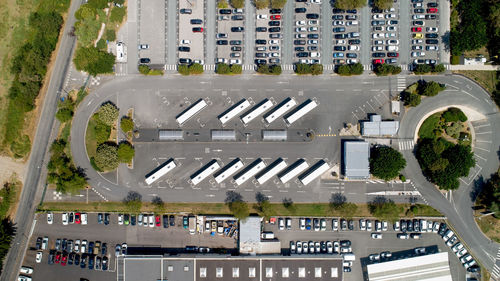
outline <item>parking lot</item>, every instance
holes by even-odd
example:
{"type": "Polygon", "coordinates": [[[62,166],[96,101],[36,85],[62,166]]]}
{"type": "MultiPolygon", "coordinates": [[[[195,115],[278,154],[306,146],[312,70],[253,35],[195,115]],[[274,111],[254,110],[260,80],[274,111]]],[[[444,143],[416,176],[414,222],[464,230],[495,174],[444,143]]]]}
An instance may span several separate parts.
{"type": "MultiPolygon", "coordinates": [[[[404,232],[394,230],[394,225],[389,222],[384,232],[382,222],[380,222],[380,231],[376,230],[376,219],[352,218],[352,231],[350,227],[350,220],[346,218],[344,227],[342,218],[309,218],[310,223],[304,218],[291,217],[289,230],[286,219],[282,217],[284,225],[280,228],[280,221],[277,217],[274,224],[266,223],[263,231],[274,233],[276,238],[280,240],[282,249],[287,249],[284,254],[289,254],[290,242],[293,241],[297,252],[297,241],[310,243],[312,241],[314,245],[314,253],[316,253],[316,246],[319,245],[320,252],[324,253],[322,244],[332,241],[333,249],[333,254],[339,250],[345,254],[352,253],[357,257],[351,266],[351,272],[345,273],[345,280],[365,280],[366,264],[382,261],[416,256],[414,248],[425,247],[428,254],[434,251],[449,252],[449,259],[453,280],[465,280],[465,270],[453,251],[443,241],[440,235],[434,232],[428,232],[420,233],[420,239],[400,239],[396,234],[404,232]],[[360,220],[364,220],[366,227],[370,219],[372,230],[360,230],[360,220]],[[339,224],[337,230],[332,230],[332,219],[336,219],[339,224]],[[381,233],[381,238],[375,239],[371,237],[373,233],[381,233]],[[318,229],[315,228],[315,219],[319,220],[318,229]],[[321,219],[325,220],[325,228],[321,224],[321,219]],[[384,258],[388,251],[392,256],[384,258]],[[301,227],[301,219],[303,219],[305,226],[301,227]]],[[[303,248],[301,255],[305,255],[303,248]]],[[[309,248],[308,255],[312,255],[309,248]]],[[[343,265],[348,267],[348,262],[343,265]]]]}
{"type": "Polygon", "coordinates": [[[22,266],[34,267],[33,280],[56,280],[67,281],[68,276],[82,277],[91,280],[111,280],[116,278],[116,245],[120,245],[120,252],[124,254],[123,242],[127,245],[128,253],[141,253],[143,248],[161,249],[168,253],[177,253],[184,252],[188,249],[192,251],[217,251],[217,249],[226,249],[230,251],[236,247],[236,242],[233,230],[233,235],[223,233],[226,228],[217,229],[215,233],[211,234],[213,222],[217,222],[216,226],[225,225],[223,218],[207,218],[200,225],[199,231],[191,236],[188,229],[184,227],[183,216],[176,214],[172,225],[170,220],[165,229],[161,215],[159,226],[155,222],[154,226],[147,224],[147,228],[139,224],[139,216],[130,216],[124,215],[125,219],[120,224],[117,213],[109,213],[109,224],[98,223],[98,213],[88,213],[88,221],[86,225],[75,223],[62,224],[62,213],[54,213],[53,224],[47,224],[47,214],[38,213],[36,217],[37,222],[22,266]],[[48,237],[48,248],[37,250],[37,237],[48,237]],[[82,267],[81,262],[76,266],[74,259],[77,256],[86,258],[85,267],[82,267]],[[100,248],[95,253],[89,253],[91,244],[97,247],[96,242],[100,242],[100,248]],[[109,270],[102,270],[102,261],[105,256],[108,260],[109,270]],[[54,264],[48,264],[49,252],[54,252],[54,264]],[[42,252],[41,263],[35,262],[36,255],[38,251],[42,252]],[[81,253],[83,240],[87,240],[86,249],[87,254],[81,253]],[[89,269],[89,261],[92,257],[94,270],[89,269]],[[96,268],[97,256],[101,261],[101,267],[96,268]],[[76,251],[76,240],[80,240],[79,251],[76,251]],[[107,250],[103,255],[102,246],[106,242],[107,250]],[[205,227],[206,221],[210,226],[210,232],[205,227]],[[56,262],[57,254],[61,255],[60,260],[56,262]],[[65,265],[63,265],[63,256],[67,258],[65,265]],[[59,244],[56,251],[56,242],[59,238],[59,244]],[[69,245],[71,239],[73,247],[69,245]]]}
{"type": "Polygon", "coordinates": [[[372,55],[371,56],[374,64],[383,63],[387,63],[397,65],[400,49],[400,29],[399,25],[400,21],[399,14],[399,0],[393,4],[393,7],[388,10],[380,10],[376,8],[371,8],[372,22],[371,20],[372,30],[371,37],[372,41],[371,48],[372,55]]]}
{"type": "Polygon", "coordinates": [[[178,2],[179,11],[178,18],[179,29],[178,48],[177,47],[179,62],[182,63],[192,63],[194,62],[204,64],[204,46],[205,40],[204,36],[205,32],[204,4],[204,1],[200,0],[189,1],[187,0],[182,0],[178,2]]]}
{"type": "Polygon", "coordinates": [[[361,55],[360,25],[361,19],[356,9],[346,11],[334,8],[332,10],[332,28],[334,44],[332,58],[333,56],[333,64],[337,66],[344,64],[350,64],[359,63],[361,55]]]}
{"type": "Polygon", "coordinates": [[[321,21],[320,17],[321,11],[321,1],[317,0],[314,0],[310,2],[301,0],[295,2],[295,16],[294,49],[295,63],[305,63],[310,64],[321,63],[320,37],[321,27],[320,25],[321,21]]]}
{"type": "MultiPolygon", "coordinates": [[[[149,58],[152,65],[162,65],[166,63],[165,60],[166,56],[165,39],[166,33],[164,28],[151,28],[151,26],[161,24],[161,27],[165,26],[166,19],[165,18],[165,2],[140,1],[140,31],[138,34],[139,44],[138,48],[139,50],[139,58],[149,58]]],[[[137,64],[136,58],[129,58],[134,60],[137,64]]],[[[129,47],[133,47],[133,45],[129,45],[129,47]]]]}
{"type": "Polygon", "coordinates": [[[281,64],[281,48],[283,25],[281,9],[275,9],[273,10],[257,10],[255,36],[255,64],[281,64]]]}
{"type": "Polygon", "coordinates": [[[217,9],[217,31],[216,35],[217,53],[217,63],[236,64],[242,64],[244,53],[245,52],[244,48],[245,20],[244,9],[233,9],[230,7],[226,9],[217,9]]]}
{"type": "Polygon", "coordinates": [[[413,64],[434,64],[440,61],[439,42],[441,37],[439,27],[439,14],[438,3],[434,1],[412,0],[411,14],[412,16],[411,33],[412,31],[411,52],[410,56],[413,64]]]}

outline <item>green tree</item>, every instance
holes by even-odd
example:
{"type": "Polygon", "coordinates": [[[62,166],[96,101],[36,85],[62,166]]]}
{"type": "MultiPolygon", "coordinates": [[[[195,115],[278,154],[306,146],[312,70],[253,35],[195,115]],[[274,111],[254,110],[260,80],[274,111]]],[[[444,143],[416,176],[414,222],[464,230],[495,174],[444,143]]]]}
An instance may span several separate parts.
{"type": "Polygon", "coordinates": [[[415,74],[423,74],[430,73],[432,71],[432,67],[430,65],[424,64],[417,64],[414,71],[415,74]]]}
{"type": "Polygon", "coordinates": [[[144,75],[148,75],[150,73],[151,69],[148,65],[140,64],[138,67],[139,72],[144,75]]]}
{"type": "Polygon", "coordinates": [[[230,191],[226,192],[226,197],[225,202],[228,207],[236,218],[240,220],[242,220],[246,219],[249,215],[249,208],[247,203],[243,201],[241,194],[238,193],[233,191],[230,191]]]}
{"type": "Polygon", "coordinates": [[[339,9],[345,10],[362,8],[362,7],[366,6],[367,2],[366,0],[336,0],[334,6],[339,9]]]}
{"type": "Polygon", "coordinates": [[[292,199],[290,198],[286,198],[285,196],[282,201],[283,205],[290,213],[295,214],[296,210],[296,207],[292,199]]]}
{"type": "Polygon", "coordinates": [[[218,63],[216,66],[216,73],[219,74],[230,74],[231,70],[230,66],[227,64],[222,63],[218,63]]]}
{"type": "Polygon", "coordinates": [[[373,5],[377,8],[383,10],[390,9],[393,5],[393,0],[374,0],[373,5]]]}
{"type": "Polygon", "coordinates": [[[123,20],[126,14],[126,7],[113,7],[112,11],[111,9],[110,21],[116,23],[121,23],[123,20]]]}
{"type": "Polygon", "coordinates": [[[257,210],[261,215],[267,219],[268,219],[275,214],[273,206],[270,202],[268,197],[265,195],[257,191],[256,196],[257,206],[257,210]]]}
{"type": "Polygon", "coordinates": [[[107,29],[106,32],[106,40],[110,41],[111,42],[115,41],[116,39],[116,34],[114,29],[107,29]]]}
{"type": "Polygon", "coordinates": [[[129,213],[136,214],[140,213],[142,206],[142,195],[137,192],[133,191],[129,191],[127,195],[123,200],[123,202],[129,213]]]}
{"type": "Polygon", "coordinates": [[[351,74],[356,75],[361,75],[363,73],[364,69],[362,64],[360,63],[356,63],[354,64],[350,64],[349,67],[350,65],[351,74]]]}
{"type": "Polygon", "coordinates": [[[393,222],[399,220],[399,215],[403,208],[397,206],[393,201],[386,198],[382,196],[376,196],[370,203],[369,201],[368,207],[370,212],[373,216],[382,220],[385,220],[393,222]]]}
{"type": "Polygon", "coordinates": [[[242,66],[237,64],[234,64],[230,66],[230,72],[233,74],[241,74],[242,72],[242,66]]]}
{"type": "Polygon", "coordinates": [[[129,116],[125,116],[121,118],[120,126],[123,132],[126,133],[127,133],[133,130],[134,128],[134,123],[132,119],[133,118],[127,117],[129,116]]]}
{"type": "Polygon", "coordinates": [[[117,151],[118,161],[122,163],[130,163],[134,157],[135,155],[135,150],[129,142],[121,142],[118,147],[117,151]]]}
{"type": "Polygon", "coordinates": [[[238,9],[243,8],[244,8],[245,2],[244,0],[230,0],[231,6],[238,9]]]}
{"type": "Polygon", "coordinates": [[[198,63],[194,63],[189,66],[189,70],[190,74],[202,74],[204,70],[203,69],[203,65],[202,65],[198,63]]]}
{"type": "Polygon", "coordinates": [[[444,171],[449,164],[449,163],[448,159],[443,158],[439,158],[431,164],[430,163],[429,169],[430,171],[435,172],[440,171],[444,171]]]}
{"type": "Polygon", "coordinates": [[[113,66],[115,62],[115,56],[112,54],[98,49],[94,47],[78,47],[75,53],[73,61],[77,70],[87,72],[91,75],[95,76],[99,74],[108,73],[113,73],[113,66]]]}
{"type": "Polygon", "coordinates": [[[95,125],[94,129],[95,137],[98,145],[105,142],[108,141],[111,133],[111,126],[109,126],[101,122],[97,122],[95,125]]]}
{"type": "Polygon", "coordinates": [[[273,75],[281,75],[282,71],[281,65],[272,65],[269,70],[269,73],[273,75]]]}
{"type": "Polygon", "coordinates": [[[107,48],[107,44],[105,40],[103,39],[101,39],[97,42],[96,47],[101,50],[106,50],[107,48]]]}
{"type": "Polygon", "coordinates": [[[434,81],[428,81],[430,82],[422,81],[423,82],[419,83],[419,91],[421,95],[430,96],[434,96],[438,94],[441,91],[445,89],[445,87],[434,81]]]}
{"type": "Polygon", "coordinates": [[[265,9],[269,8],[270,2],[270,0],[254,0],[256,9],[259,10],[265,9]]]}
{"type": "Polygon", "coordinates": [[[100,122],[109,126],[112,126],[117,119],[119,114],[119,112],[118,108],[114,104],[110,102],[106,102],[101,106],[97,112],[97,116],[100,122]]]}
{"type": "Polygon", "coordinates": [[[67,108],[61,108],[57,111],[56,116],[56,118],[62,123],[66,122],[72,119],[73,115],[73,111],[67,108]]]}
{"type": "Polygon", "coordinates": [[[417,94],[404,91],[402,95],[403,96],[404,104],[405,106],[409,106],[414,107],[419,105],[421,101],[421,96],[417,94]]]}
{"type": "Polygon", "coordinates": [[[382,179],[386,180],[390,180],[397,177],[402,169],[406,166],[406,162],[401,153],[394,149],[390,147],[386,146],[376,146],[371,150],[370,157],[370,172],[375,176],[382,179]]]}
{"type": "Polygon", "coordinates": [[[311,74],[314,75],[319,75],[323,73],[323,65],[321,64],[312,64],[310,68],[311,74]]]}
{"type": "Polygon", "coordinates": [[[263,74],[269,74],[270,72],[269,65],[267,64],[260,64],[259,66],[258,64],[257,72],[263,74]]]}
{"type": "Polygon", "coordinates": [[[434,66],[432,72],[441,73],[445,71],[446,70],[444,65],[442,64],[438,64],[434,66]]]}
{"type": "Polygon", "coordinates": [[[154,196],[151,202],[154,208],[154,213],[157,214],[161,214],[165,212],[165,205],[163,201],[160,196],[154,196]]]}
{"type": "Polygon", "coordinates": [[[304,64],[300,63],[295,65],[295,73],[300,74],[310,74],[311,72],[311,66],[308,64],[304,64]]]}
{"type": "Polygon", "coordinates": [[[7,217],[3,218],[1,218],[2,220],[0,224],[0,274],[3,266],[3,262],[8,253],[11,244],[14,238],[16,232],[16,228],[14,227],[14,223],[7,217]]]}
{"type": "Polygon", "coordinates": [[[117,168],[119,164],[117,149],[116,145],[108,143],[103,143],[97,147],[96,154],[94,158],[95,163],[101,170],[105,171],[109,171],[113,170],[117,168]]]}
{"type": "Polygon", "coordinates": [[[336,72],[338,74],[342,76],[350,76],[351,74],[351,69],[349,65],[345,64],[337,67],[336,72]]]}

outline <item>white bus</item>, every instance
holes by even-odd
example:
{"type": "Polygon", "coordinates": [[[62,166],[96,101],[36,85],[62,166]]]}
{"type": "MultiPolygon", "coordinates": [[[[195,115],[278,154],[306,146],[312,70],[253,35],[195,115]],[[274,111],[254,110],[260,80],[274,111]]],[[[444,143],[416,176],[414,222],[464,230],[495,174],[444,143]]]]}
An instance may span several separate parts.
{"type": "Polygon", "coordinates": [[[257,117],[264,113],[266,111],[270,109],[273,105],[272,101],[266,98],[258,104],[256,105],[242,116],[241,119],[244,124],[247,124],[257,117]]]}
{"type": "Polygon", "coordinates": [[[231,176],[244,166],[243,162],[238,158],[236,158],[223,168],[215,174],[214,175],[216,182],[220,184],[220,183],[231,176]]]}
{"type": "Polygon", "coordinates": [[[316,102],[310,99],[308,99],[297,107],[297,108],[285,116],[285,120],[288,125],[290,125],[305,115],[317,106],[316,102]]]}
{"type": "Polygon", "coordinates": [[[284,184],[292,179],[298,175],[309,167],[308,163],[303,159],[300,159],[295,162],[288,168],[284,171],[277,175],[279,176],[280,181],[284,184]]]}
{"type": "Polygon", "coordinates": [[[199,99],[198,101],[193,104],[188,108],[176,117],[177,122],[181,125],[191,118],[197,114],[207,106],[207,103],[203,100],[205,99],[199,99]]]}
{"type": "Polygon", "coordinates": [[[254,176],[266,167],[266,164],[259,158],[253,162],[246,168],[235,176],[234,179],[237,185],[241,185],[249,179],[254,176]]]}
{"type": "Polygon", "coordinates": [[[173,170],[176,166],[176,165],[173,158],[171,158],[156,168],[150,173],[146,175],[146,177],[145,182],[149,185],[150,185],[157,180],[168,173],[169,171],[173,170]]]}
{"type": "Polygon", "coordinates": [[[287,165],[285,161],[281,158],[279,158],[271,164],[269,165],[267,169],[262,172],[258,175],[256,177],[259,184],[262,185],[269,180],[274,176],[287,167],[287,165]]]}
{"type": "Polygon", "coordinates": [[[329,169],[330,169],[329,165],[323,160],[319,160],[316,164],[314,164],[311,168],[301,175],[299,176],[299,180],[305,185],[309,184],[311,182],[324,173],[329,169]]]}
{"type": "Polygon", "coordinates": [[[242,100],[232,106],[227,110],[218,116],[218,118],[222,124],[224,124],[242,112],[251,105],[250,104],[247,99],[242,99],[242,100]]]}
{"type": "Polygon", "coordinates": [[[269,124],[271,123],[280,117],[284,114],[289,110],[293,108],[297,103],[296,102],[293,98],[288,97],[275,107],[268,113],[264,116],[265,121],[269,124]]]}
{"type": "Polygon", "coordinates": [[[190,178],[193,184],[196,185],[202,181],[210,175],[217,171],[220,167],[220,166],[215,158],[208,163],[191,176],[190,178]]]}

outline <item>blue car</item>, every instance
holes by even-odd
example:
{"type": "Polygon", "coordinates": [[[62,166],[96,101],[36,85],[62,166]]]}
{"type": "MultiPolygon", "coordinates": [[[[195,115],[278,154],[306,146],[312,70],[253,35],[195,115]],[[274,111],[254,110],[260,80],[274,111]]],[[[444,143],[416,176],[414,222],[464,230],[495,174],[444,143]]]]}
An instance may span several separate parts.
{"type": "Polygon", "coordinates": [[[333,53],[333,57],[336,58],[343,58],[344,57],[344,53],[333,53]]]}
{"type": "Polygon", "coordinates": [[[311,220],[312,219],[308,218],[306,220],[306,228],[307,230],[311,230],[311,220]]]}

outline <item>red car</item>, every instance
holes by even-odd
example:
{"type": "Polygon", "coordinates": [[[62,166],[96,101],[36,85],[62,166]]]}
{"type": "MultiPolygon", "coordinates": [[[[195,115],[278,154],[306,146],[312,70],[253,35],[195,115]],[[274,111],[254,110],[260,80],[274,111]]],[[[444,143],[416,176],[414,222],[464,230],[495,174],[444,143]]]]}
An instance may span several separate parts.
{"type": "Polygon", "coordinates": [[[77,212],[76,214],[75,212],[75,223],[77,224],[81,224],[81,214],[77,212]]]}
{"type": "Polygon", "coordinates": [[[438,9],[436,8],[428,8],[427,11],[427,13],[437,13],[438,11],[438,9]]]}
{"type": "Polygon", "coordinates": [[[414,27],[410,30],[412,30],[412,32],[421,32],[422,30],[422,28],[420,27],[414,27]]]}
{"type": "Polygon", "coordinates": [[[399,57],[399,53],[393,52],[388,52],[387,55],[389,57],[399,57]]]}
{"type": "Polygon", "coordinates": [[[280,20],[281,19],[281,15],[273,15],[269,17],[271,18],[269,19],[274,20],[280,20]]]}
{"type": "Polygon", "coordinates": [[[384,63],[384,59],[374,59],[373,62],[373,64],[383,64],[384,63]]]}
{"type": "Polygon", "coordinates": [[[67,254],[66,254],[62,256],[61,265],[64,266],[67,264],[67,260],[68,258],[67,254]]]}
{"type": "Polygon", "coordinates": [[[203,32],[203,28],[201,27],[196,27],[192,28],[192,31],[195,33],[199,33],[203,32]]]}
{"type": "Polygon", "coordinates": [[[156,215],[158,216],[155,216],[155,223],[158,228],[160,225],[160,216],[156,215]]]}
{"type": "Polygon", "coordinates": [[[59,252],[56,254],[55,261],[56,264],[60,262],[61,258],[61,253],[59,252]]]}

